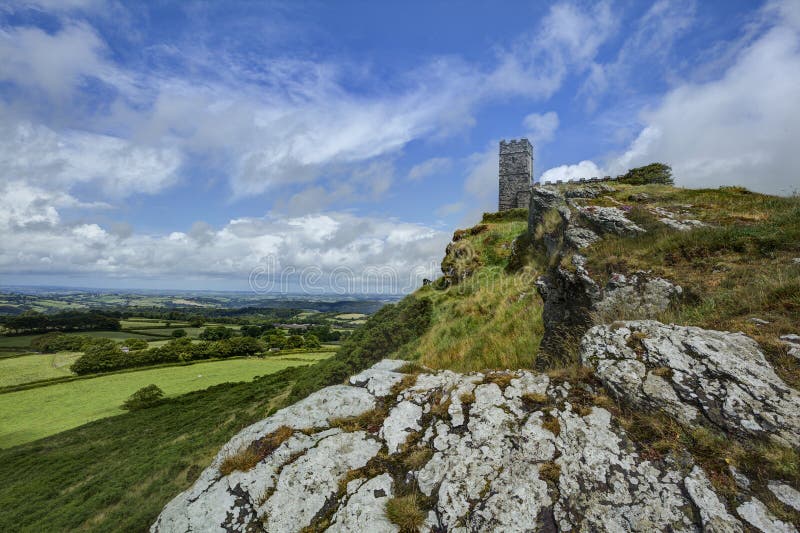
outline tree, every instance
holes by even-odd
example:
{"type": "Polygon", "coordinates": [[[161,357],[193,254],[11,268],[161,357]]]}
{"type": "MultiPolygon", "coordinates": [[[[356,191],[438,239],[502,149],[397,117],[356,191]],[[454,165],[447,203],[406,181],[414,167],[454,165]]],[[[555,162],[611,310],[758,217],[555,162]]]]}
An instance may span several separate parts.
{"type": "Polygon", "coordinates": [[[306,334],[304,337],[304,343],[302,347],[315,349],[321,347],[320,341],[315,335],[311,334],[306,334]]]}
{"type": "Polygon", "coordinates": [[[187,334],[185,330],[183,329],[176,329],[171,333],[172,337],[177,338],[185,337],[187,334]]]}
{"type": "Polygon", "coordinates": [[[262,328],[257,325],[246,325],[241,328],[241,332],[243,336],[255,338],[259,337],[262,333],[262,328]]]}
{"type": "Polygon", "coordinates": [[[146,340],[140,339],[132,338],[128,338],[123,341],[122,345],[129,348],[131,350],[139,350],[148,349],[148,344],[146,340]]]}
{"type": "Polygon", "coordinates": [[[190,327],[201,327],[203,326],[205,322],[205,318],[201,316],[197,315],[191,317],[188,322],[190,327]]]}
{"type": "Polygon", "coordinates": [[[674,180],[671,167],[662,163],[652,163],[642,167],[630,169],[619,181],[625,183],[636,185],[651,184],[663,184],[670,185],[674,184],[674,180]]]}
{"type": "Polygon", "coordinates": [[[211,327],[207,327],[200,335],[200,339],[207,340],[219,340],[231,338],[233,335],[233,330],[224,326],[215,326],[211,327]]]}
{"type": "Polygon", "coordinates": [[[291,335],[287,340],[286,347],[290,349],[297,348],[302,348],[304,343],[304,338],[300,335],[291,335]]]}
{"type": "Polygon", "coordinates": [[[160,404],[163,400],[164,393],[157,385],[151,384],[140,389],[132,395],[122,404],[122,408],[126,410],[133,411],[148,408],[160,404]]]}

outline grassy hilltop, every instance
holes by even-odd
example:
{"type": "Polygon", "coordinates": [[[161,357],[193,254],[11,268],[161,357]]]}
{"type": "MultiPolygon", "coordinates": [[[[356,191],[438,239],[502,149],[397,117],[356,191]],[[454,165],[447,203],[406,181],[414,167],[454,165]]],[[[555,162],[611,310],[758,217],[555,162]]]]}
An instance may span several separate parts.
{"type": "MultiPolygon", "coordinates": [[[[226,384],[176,397],[155,408],[115,416],[0,452],[0,530],[144,530],[166,503],[193,482],[222,444],[242,428],[324,386],[341,382],[349,375],[387,356],[407,358],[433,368],[448,368],[460,371],[534,367],[542,334],[542,301],[533,283],[548,266],[546,256],[527,238],[527,211],[518,210],[488,215],[475,227],[457,232],[443,263],[446,276],[376,313],[346,341],[336,356],[309,367],[292,368],[246,383],[226,384]]],[[[800,386],[800,365],[777,340],[780,334],[800,333],[800,240],[800,198],[777,198],[734,188],[690,190],[663,185],[614,185],[615,191],[582,201],[584,205],[623,206],[631,219],[648,231],[638,237],[607,237],[586,248],[587,268],[597,283],[604,284],[612,274],[649,270],[684,287],[680,303],[660,317],[661,321],[746,332],[761,344],[780,376],[794,387],[800,386]],[[686,233],[672,229],[658,220],[658,207],[681,213],[706,225],[686,233]]],[[[661,419],[644,420],[636,413],[626,413],[641,438],[676,446],[676,429],[661,419]]],[[[783,465],[782,477],[795,480],[800,476],[797,455],[770,448],[769,464],[783,465]]],[[[714,437],[680,435],[696,449],[713,456],[714,437]]],[[[553,372],[575,372],[570,358],[553,372]]]]}

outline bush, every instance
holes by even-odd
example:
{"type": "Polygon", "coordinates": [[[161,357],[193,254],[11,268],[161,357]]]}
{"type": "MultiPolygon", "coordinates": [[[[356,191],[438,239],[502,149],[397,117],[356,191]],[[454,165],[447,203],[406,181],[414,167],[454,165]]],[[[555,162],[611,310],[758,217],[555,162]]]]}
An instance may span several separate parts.
{"type": "Polygon", "coordinates": [[[182,329],[176,329],[171,333],[172,337],[177,338],[181,338],[187,336],[186,330],[182,329]]]}
{"type": "Polygon", "coordinates": [[[79,335],[69,335],[59,332],[52,332],[37,337],[31,341],[31,347],[37,351],[48,353],[52,353],[60,351],[80,351],[83,345],[91,338],[87,336],[79,335]]]}
{"type": "Polygon", "coordinates": [[[233,330],[229,328],[222,326],[214,326],[212,327],[208,327],[199,335],[200,339],[205,340],[219,340],[228,339],[233,336],[233,330]]]}
{"type": "Polygon", "coordinates": [[[516,208],[492,213],[484,213],[481,221],[485,223],[496,222],[523,221],[528,221],[528,209],[524,208],[516,208]]]}
{"type": "Polygon", "coordinates": [[[129,366],[127,362],[128,357],[114,342],[109,339],[96,339],[110,342],[95,342],[85,347],[84,355],[72,364],[71,369],[75,373],[80,375],[99,372],[105,372],[115,370],[129,366]]]}
{"type": "Polygon", "coordinates": [[[164,393],[159,387],[154,384],[151,384],[140,389],[128,398],[122,405],[123,409],[131,411],[148,408],[160,404],[163,400],[164,393]]]}
{"type": "Polygon", "coordinates": [[[131,350],[139,350],[148,349],[148,344],[146,340],[140,339],[132,338],[128,338],[123,341],[122,345],[129,348],[131,350]]]}
{"type": "Polygon", "coordinates": [[[671,167],[662,163],[653,163],[646,166],[631,169],[618,181],[634,185],[657,184],[674,185],[674,180],[671,167]]]}

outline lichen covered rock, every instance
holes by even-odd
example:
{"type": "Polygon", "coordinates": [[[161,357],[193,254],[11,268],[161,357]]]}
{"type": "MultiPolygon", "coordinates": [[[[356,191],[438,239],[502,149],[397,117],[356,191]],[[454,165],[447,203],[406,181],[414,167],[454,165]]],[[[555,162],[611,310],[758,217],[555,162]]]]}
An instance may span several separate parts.
{"type": "Polygon", "coordinates": [[[654,321],[630,321],[593,327],[584,337],[581,346],[581,356],[583,363],[595,369],[596,374],[613,393],[638,407],[663,410],[685,423],[696,423],[700,417],[727,431],[744,436],[773,438],[795,447],[800,446],[800,393],[783,382],[776,374],[755,341],[743,334],[664,324],[654,321]]]}
{"type": "Polygon", "coordinates": [[[461,374],[449,371],[421,373],[414,380],[402,379],[405,388],[384,395],[383,373],[393,373],[403,364],[384,361],[351,381],[358,386],[331,386],[251,427],[238,434],[193,486],[166,505],[151,531],[299,531],[308,527],[315,530],[396,532],[400,530],[385,515],[386,502],[399,495],[418,494],[423,531],[729,531],[744,531],[740,518],[746,515],[749,525],[778,523],[755,503],[742,506],[738,516],[715,491],[704,472],[690,459],[644,457],[638,444],[628,436],[609,411],[599,407],[574,407],[571,394],[578,385],[528,371],[461,374]],[[246,471],[219,472],[225,455],[261,438],[278,425],[285,425],[299,413],[307,413],[291,436],[246,471]],[[354,428],[348,423],[330,427],[333,412],[320,398],[336,395],[353,421],[375,406],[373,413],[385,413],[383,423],[374,429],[354,428]],[[306,412],[312,405],[321,410],[318,415],[306,412]]]}

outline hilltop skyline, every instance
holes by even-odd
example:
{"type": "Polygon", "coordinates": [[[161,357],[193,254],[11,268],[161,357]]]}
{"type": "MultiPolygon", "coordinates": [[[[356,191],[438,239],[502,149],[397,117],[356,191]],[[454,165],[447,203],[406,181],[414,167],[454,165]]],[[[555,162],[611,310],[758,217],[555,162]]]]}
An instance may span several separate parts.
{"type": "Polygon", "coordinates": [[[314,269],[329,277],[342,267],[358,274],[390,265],[402,280],[434,268],[454,228],[476,223],[481,212],[497,210],[497,143],[502,139],[528,137],[534,145],[534,177],[554,180],[614,174],[658,160],[672,165],[679,187],[742,185],[757,191],[787,195],[800,189],[800,154],[793,148],[800,131],[800,109],[792,103],[800,86],[800,3],[795,1],[710,3],[687,1],[576,3],[504,3],[502,8],[483,3],[326,4],[322,3],[130,3],[100,0],[38,1],[0,6],[0,223],[4,243],[0,250],[0,281],[8,286],[40,284],[87,287],[246,290],[252,270],[274,260],[276,271],[314,269]]]}

